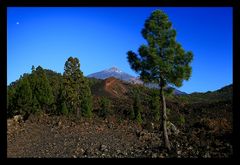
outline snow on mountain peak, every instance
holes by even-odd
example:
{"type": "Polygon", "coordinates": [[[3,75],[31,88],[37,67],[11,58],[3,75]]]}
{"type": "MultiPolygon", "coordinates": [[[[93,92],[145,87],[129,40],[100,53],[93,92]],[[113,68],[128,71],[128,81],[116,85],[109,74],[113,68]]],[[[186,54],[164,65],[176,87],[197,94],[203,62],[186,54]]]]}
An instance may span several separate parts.
{"type": "Polygon", "coordinates": [[[106,71],[113,72],[122,73],[122,71],[116,67],[112,67],[106,71]]]}

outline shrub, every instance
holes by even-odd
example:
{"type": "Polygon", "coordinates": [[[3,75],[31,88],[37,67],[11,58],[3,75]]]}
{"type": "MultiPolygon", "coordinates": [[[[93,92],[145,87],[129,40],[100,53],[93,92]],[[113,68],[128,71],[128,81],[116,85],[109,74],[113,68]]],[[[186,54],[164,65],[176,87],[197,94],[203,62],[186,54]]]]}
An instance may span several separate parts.
{"type": "Polygon", "coordinates": [[[136,120],[138,124],[142,124],[143,121],[142,120],[141,114],[139,110],[136,117],[136,120]]]}
{"type": "Polygon", "coordinates": [[[155,95],[156,96],[153,96],[150,102],[150,108],[152,111],[151,110],[152,117],[154,121],[159,121],[160,119],[160,106],[159,97],[155,95]]]}
{"type": "Polygon", "coordinates": [[[99,115],[104,118],[109,114],[110,110],[110,100],[105,97],[102,97],[100,100],[100,108],[99,115]]]}
{"type": "Polygon", "coordinates": [[[185,124],[185,117],[182,115],[180,115],[179,120],[179,124],[182,126],[186,125],[185,124]]]}
{"type": "Polygon", "coordinates": [[[130,112],[129,116],[130,114],[130,119],[133,120],[135,119],[135,115],[134,110],[132,104],[130,107],[130,112]]]}
{"type": "Polygon", "coordinates": [[[68,115],[68,110],[65,102],[63,102],[61,108],[61,113],[64,115],[68,115]]]}

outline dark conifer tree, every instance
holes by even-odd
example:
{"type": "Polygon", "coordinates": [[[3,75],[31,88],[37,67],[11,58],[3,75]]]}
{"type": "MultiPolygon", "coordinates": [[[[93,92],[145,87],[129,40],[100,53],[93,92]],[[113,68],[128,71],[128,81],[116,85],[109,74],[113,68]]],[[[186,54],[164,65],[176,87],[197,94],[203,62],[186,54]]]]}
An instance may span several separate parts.
{"type": "Polygon", "coordinates": [[[139,97],[139,93],[137,92],[135,92],[134,95],[133,109],[134,111],[136,121],[140,124],[142,124],[142,114],[141,116],[142,111],[142,107],[141,102],[139,97]]]}
{"type": "Polygon", "coordinates": [[[31,85],[33,96],[34,98],[35,96],[34,103],[37,107],[38,103],[42,111],[48,112],[51,111],[51,105],[52,105],[54,101],[54,97],[52,91],[52,89],[47,78],[46,74],[44,70],[41,66],[39,66],[35,69],[37,70],[32,69],[31,81],[31,85]]]}
{"type": "Polygon", "coordinates": [[[30,85],[30,84],[27,77],[21,77],[18,85],[17,86],[15,95],[14,100],[15,98],[15,107],[18,113],[22,115],[23,115],[24,118],[28,116],[31,112],[32,106],[32,91],[30,85]]]}
{"type": "Polygon", "coordinates": [[[166,102],[165,101],[164,90],[168,84],[179,87],[182,86],[183,80],[188,80],[191,75],[191,68],[190,64],[193,58],[193,54],[190,52],[186,52],[182,47],[176,40],[176,30],[172,29],[172,24],[169,20],[167,15],[163,12],[159,10],[155,10],[145,22],[142,32],[143,37],[147,40],[147,45],[141,45],[138,51],[139,55],[131,51],[127,52],[128,56],[127,56],[129,64],[133,70],[140,74],[140,78],[145,82],[153,82],[159,84],[160,90],[160,96],[159,96],[162,107],[163,123],[162,122],[165,142],[165,146],[170,150],[171,149],[169,139],[168,140],[167,127],[166,102]]]}
{"type": "Polygon", "coordinates": [[[64,89],[63,93],[64,97],[67,102],[66,102],[68,110],[72,113],[76,113],[77,117],[81,117],[80,116],[81,111],[83,116],[91,117],[92,113],[92,103],[91,92],[89,88],[88,82],[84,76],[80,69],[80,63],[78,59],[78,58],[69,57],[65,64],[63,78],[63,83],[64,89]]]}
{"type": "Polygon", "coordinates": [[[160,107],[159,96],[153,95],[151,98],[150,103],[150,107],[152,115],[154,121],[159,121],[160,119],[160,110],[159,112],[160,107]]]}

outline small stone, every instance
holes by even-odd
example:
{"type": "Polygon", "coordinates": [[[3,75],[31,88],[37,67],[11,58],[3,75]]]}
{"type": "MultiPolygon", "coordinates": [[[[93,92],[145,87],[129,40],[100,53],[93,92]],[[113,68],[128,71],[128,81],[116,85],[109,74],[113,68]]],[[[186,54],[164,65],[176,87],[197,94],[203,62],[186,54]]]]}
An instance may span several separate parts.
{"type": "Polygon", "coordinates": [[[60,120],[58,123],[58,126],[61,126],[62,122],[60,120]]]}
{"type": "Polygon", "coordinates": [[[157,153],[153,153],[152,156],[152,158],[157,158],[157,153]]]}
{"type": "Polygon", "coordinates": [[[178,152],[177,150],[177,154],[180,155],[181,153],[180,149],[178,152]]]}
{"type": "Polygon", "coordinates": [[[119,154],[121,153],[121,150],[118,150],[116,151],[118,155],[119,154]]]}
{"type": "Polygon", "coordinates": [[[158,156],[161,158],[165,158],[162,153],[158,156]]]}
{"type": "Polygon", "coordinates": [[[187,150],[192,150],[194,148],[191,146],[187,148],[189,149],[187,150]]]}
{"type": "Polygon", "coordinates": [[[101,145],[100,148],[101,151],[107,151],[107,146],[105,145],[101,145]]]}
{"type": "Polygon", "coordinates": [[[209,153],[208,151],[204,156],[204,158],[211,158],[210,154],[209,153]]]}

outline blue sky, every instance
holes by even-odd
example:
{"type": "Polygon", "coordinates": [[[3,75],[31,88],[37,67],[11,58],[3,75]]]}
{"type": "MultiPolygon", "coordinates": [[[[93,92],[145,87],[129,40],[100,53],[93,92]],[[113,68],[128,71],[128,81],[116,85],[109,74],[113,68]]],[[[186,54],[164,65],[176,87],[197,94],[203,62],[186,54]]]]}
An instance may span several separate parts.
{"type": "Polygon", "coordinates": [[[30,73],[32,65],[38,66],[58,72],[63,73],[64,64],[69,56],[78,57],[81,65],[80,69],[82,70],[85,76],[89,74],[115,66],[132,75],[137,76],[135,72],[131,70],[126,58],[128,49],[136,52],[141,44],[146,43],[141,34],[142,29],[145,21],[152,11],[159,9],[165,11],[177,32],[177,41],[180,42],[185,50],[191,50],[194,54],[194,59],[192,63],[193,70],[192,75],[189,81],[184,81],[183,86],[179,89],[187,93],[196,92],[203,92],[215,90],[232,83],[232,59],[232,8],[226,8],[178,7],[173,8],[167,7],[98,7],[24,7],[8,7],[7,12],[7,82],[8,84],[17,79],[24,73],[30,73]]]}

